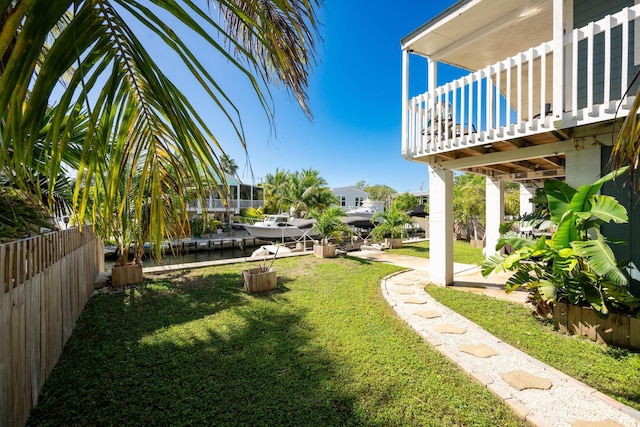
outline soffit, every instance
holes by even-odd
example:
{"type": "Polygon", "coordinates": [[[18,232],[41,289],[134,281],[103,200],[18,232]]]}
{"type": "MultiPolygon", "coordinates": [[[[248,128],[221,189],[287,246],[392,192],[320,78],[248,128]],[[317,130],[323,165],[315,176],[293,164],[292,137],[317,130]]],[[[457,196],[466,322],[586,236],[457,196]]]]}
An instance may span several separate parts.
{"type": "Polygon", "coordinates": [[[478,70],[545,42],[552,40],[553,4],[552,0],[477,0],[473,1],[463,0],[444,12],[409,35],[402,40],[402,48],[430,58],[435,61],[446,63],[473,71],[478,70]]]}

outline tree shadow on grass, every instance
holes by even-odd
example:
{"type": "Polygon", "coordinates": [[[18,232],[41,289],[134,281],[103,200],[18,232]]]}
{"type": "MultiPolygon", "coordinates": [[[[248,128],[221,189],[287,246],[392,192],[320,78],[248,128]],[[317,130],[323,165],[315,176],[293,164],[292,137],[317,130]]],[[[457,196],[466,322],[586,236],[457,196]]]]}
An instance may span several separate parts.
{"type": "MultiPolygon", "coordinates": [[[[361,424],[353,410],[355,397],[332,389],[333,363],[322,347],[315,344],[312,330],[305,322],[305,310],[286,304],[272,304],[278,293],[263,294],[254,298],[241,289],[242,281],[237,274],[223,273],[201,276],[181,274],[155,280],[137,289],[92,299],[80,320],[59,362],[40,395],[39,404],[32,413],[28,425],[338,425],[361,424]]],[[[286,291],[287,279],[279,277],[278,292],[286,291]]]]}

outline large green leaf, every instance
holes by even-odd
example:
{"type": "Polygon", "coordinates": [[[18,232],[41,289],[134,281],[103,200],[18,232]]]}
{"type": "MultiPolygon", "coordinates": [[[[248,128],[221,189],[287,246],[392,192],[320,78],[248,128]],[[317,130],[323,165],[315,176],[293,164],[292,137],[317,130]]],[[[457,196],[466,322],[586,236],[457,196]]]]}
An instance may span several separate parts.
{"type": "Polygon", "coordinates": [[[590,214],[605,222],[613,221],[617,223],[626,223],[628,220],[627,209],[622,205],[613,197],[605,195],[599,195],[592,197],[590,214]]]}
{"type": "Polygon", "coordinates": [[[576,191],[576,190],[564,182],[556,180],[549,180],[544,182],[544,187],[547,197],[552,222],[559,224],[564,214],[568,209],[571,201],[576,191]]]}
{"type": "Polygon", "coordinates": [[[544,300],[552,302],[556,300],[558,292],[557,287],[554,283],[545,279],[539,281],[537,288],[539,293],[540,293],[544,300]]]}
{"type": "Polygon", "coordinates": [[[627,280],[624,274],[618,267],[614,253],[605,241],[602,235],[598,231],[596,240],[578,241],[574,241],[571,245],[578,255],[584,258],[586,263],[595,273],[608,279],[615,284],[623,285],[627,285],[627,280]]]}

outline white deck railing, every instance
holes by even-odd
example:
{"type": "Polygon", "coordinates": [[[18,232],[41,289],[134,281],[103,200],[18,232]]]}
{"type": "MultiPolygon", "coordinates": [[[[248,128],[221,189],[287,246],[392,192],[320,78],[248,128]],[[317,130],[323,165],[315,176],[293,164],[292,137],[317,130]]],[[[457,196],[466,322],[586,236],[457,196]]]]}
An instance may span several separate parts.
{"type": "Polygon", "coordinates": [[[634,97],[628,97],[620,104],[634,72],[631,33],[631,27],[640,15],[640,5],[636,5],[575,30],[564,38],[565,69],[564,105],[560,120],[553,120],[551,108],[554,90],[562,90],[562,85],[553,85],[553,42],[547,42],[439,87],[433,92],[426,92],[409,100],[406,145],[402,147],[404,157],[411,158],[471,147],[552,130],[597,122],[627,115],[634,97]]]}

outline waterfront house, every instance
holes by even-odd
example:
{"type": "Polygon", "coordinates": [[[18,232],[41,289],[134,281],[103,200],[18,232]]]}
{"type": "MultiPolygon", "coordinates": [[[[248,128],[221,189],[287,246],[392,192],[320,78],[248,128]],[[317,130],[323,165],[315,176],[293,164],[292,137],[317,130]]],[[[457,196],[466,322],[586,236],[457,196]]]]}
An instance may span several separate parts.
{"type": "MultiPolygon", "coordinates": [[[[629,96],[625,96],[640,62],[639,6],[632,0],[461,0],[402,39],[402,153],[405,159],[428,165],[429,183],[432,282],[445,285],[453,282],[452,199],[453,171],[486,175],[486,251],[491,254],[499,237],[498,226],[503,220],[504,181],[515,181],[521,184],[521,211],[532,209],[528,200],[545,179],[558,178],[575,187],[594,182],[606,167],[613,138],[632,105],[638,85],[632,85],[629,96]],[[458,70],[456,78],[438,79],[438,70],[458,70]]],[[[632,220],[628,225],[605,230],[605,234],[623,237],[632,244],[616,248],[619,259],[627,257],[640,266],[640,225],[632,220]]],[[[627,197],[627,190],[615,194],[620,199],[627,197]]],[[[610,185],[602,191],[615,192],[614,186],[610,185]]],[[[639,216],[632,210],[630,219],[639,216]]]]}
{"type": "Polygon", "coordinates": [[[205,212],[224,219],[225,215],[228,213],[236,215],[240,214],[242,210],[250,207],[257,208],[264,206],[263,191],[262,187],[242,183],[241,181],[232,175],[226,174],[226,185],[223,189],[224,194],[221,197],[220,193],[215,191],[209,194],[206,200],[206,205],[202,206],[200,200],[193,200],[188,203],[188,209],[190,217],[200,215],[205,212]]]}
{"type": "Polygon", "coordinates": [[[368,198],[368,193],[365,191],[355,186],[347,186],[343,187],[339,187],[331,188],[331,190],[334,194],[338,200],[338,207],[346,211],[350,209],[357,208],[362,206],[364,201],[368,198]]]}

